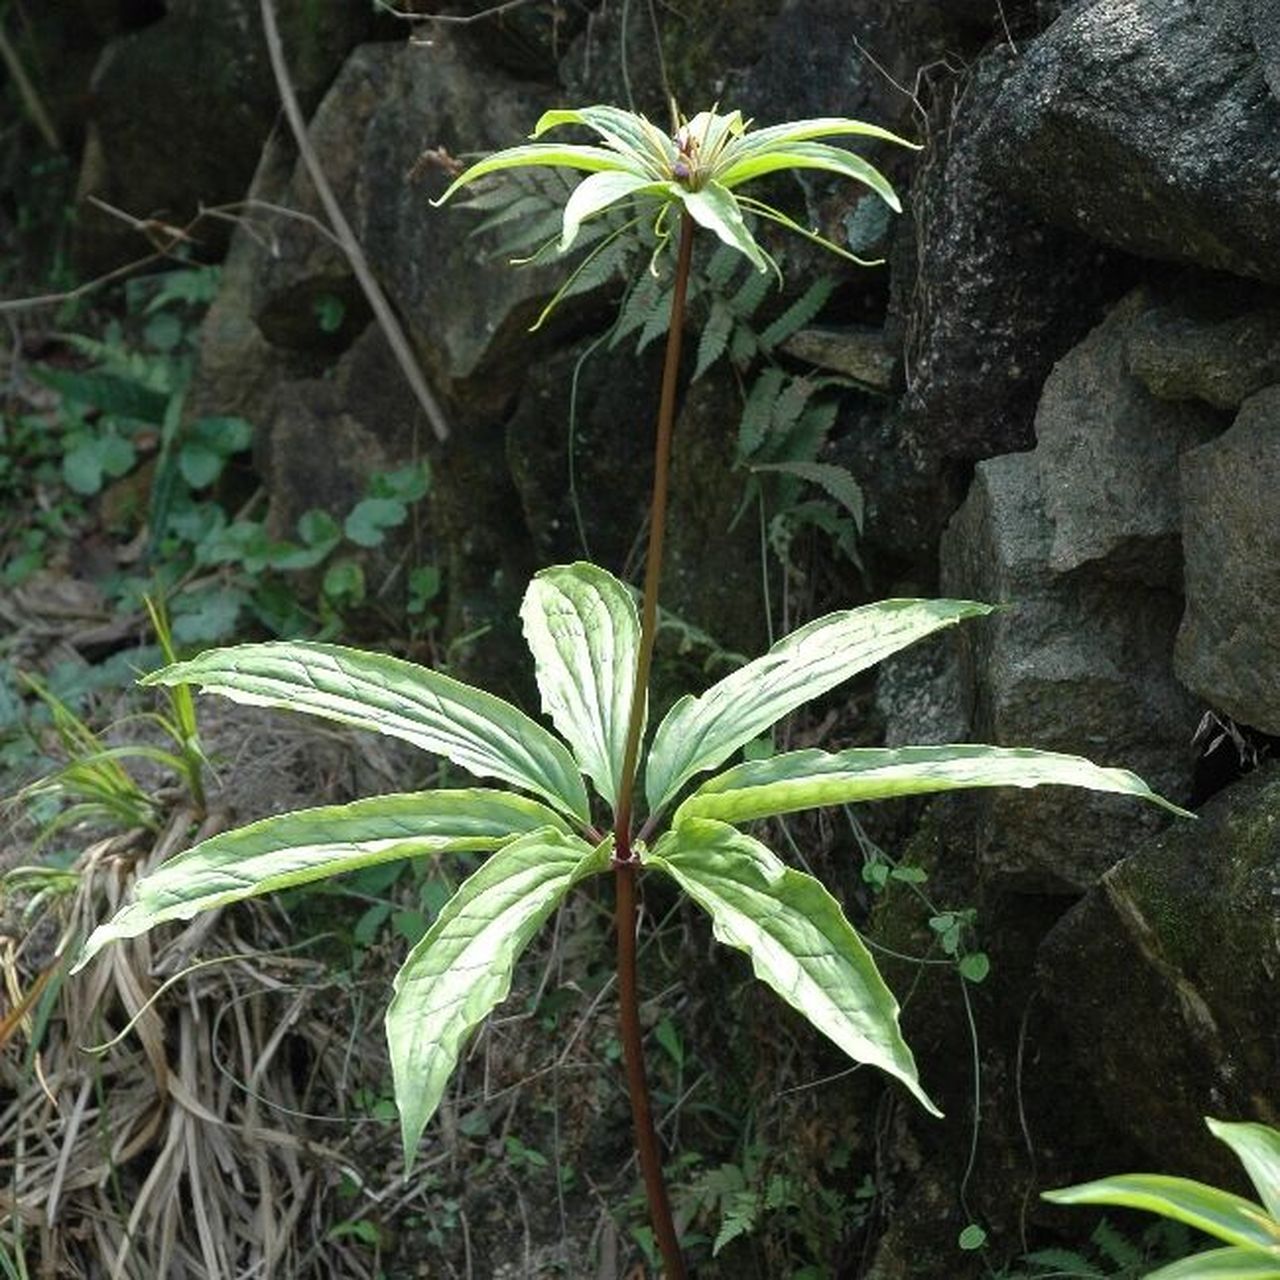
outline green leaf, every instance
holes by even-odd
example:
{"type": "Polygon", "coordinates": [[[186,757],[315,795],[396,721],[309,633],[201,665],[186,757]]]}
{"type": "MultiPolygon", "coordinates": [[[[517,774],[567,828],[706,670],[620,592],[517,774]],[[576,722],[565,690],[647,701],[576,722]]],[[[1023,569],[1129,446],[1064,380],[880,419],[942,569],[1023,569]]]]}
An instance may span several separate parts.
{"type": "Polygon", "coordinates": [[[651,176],[634,160],[602,147],[576,145],[535,143],[507,149],[497,152],[471,166],[456,178],[440,198],[431,202],[436,208],[450,199],[457,190],[488,174],[516,168],[545,166],[564,167],[592,172],[618,171],[634,174],[647,180],[651,176]]]}
{"type": "Polygon", "coordinates": [[[403,523],[407,517],[407,509],[404,503],[396,499],[375,497],[362,500],[349,513],[344,523],[345,536],[352,542],[363,547],[376,547],[385,540],[385,531],[403,523]]]}
{"type": "Polygon", "coordinates": [[[748,132],[730,144],[722,157],[722,168],[731,168],[746,159],[796,143],[834,136],[860,136],[904,146],[919,151],[919,146],[881,127],[849,118],[820,117],[782,123],[748,132]]]}
{"type": "Polygon", "coordinates": [[[674,141],[644,117],[613,106],[597,105],[574,109],[558,109],[545,112],[539,119],[531,136],[536,139],[551,129],[568,125],[580,125],[593,129],[614,148],[632,159],[639,168],[654,178],[666,178],[678,155],[674,141]]]}
{"type": "Polygon", "coordinates": [[[1246,1248],[1233,1247],[1212,1250],[1189,1257],[1146,1274],[1145,1280],[1280,1280],[1280,1249],[1263,1251],[1246,1248]]]}
{"type": "Polygon", "coordinates": [[[987,1240],[987,1231],[979,1225],[971,1222],[960,1232],[957,1243],[960,1249],[966,1251],[975,1251],[983,1248],[987,1240]]]}
{"type": "Polygon", "coordinates": [[[1248,1248],[1280,1250],[1280,1225],[1270,1219],[1262,1207],[1242,1197],[1189,1179],[1153,1174],[1131,1174],[1114,1176],[1071,1187],[1042,1193],[1044,1199],[1057,1204],[1111,1205],[1150,1211],[1203,1231],[1230,1244],[1248,1248]]]}
{"type": "Polygon", "coordinates": [[[687,695],[676,703],[658,728],[646,769],[646,792],[652,813],[662,808],[692,775],[719,766],[744,743],[759,736],[786,714],[885,658],[941,628],[993,611],[991,606],[968,601],[898,599],[821,617],[776,643],[766,655],[745,665],[696,698],[687,695]]]}
{"type": "Polygon", "coordinates": [[[1262,1201],[1273,1219],[1280,1224],[1280,1131],[1259,1123],[1232,1123],[1219,1121],[1206,1117],[1206,1123],[1213,1135],[1230,1147],[1243,1164],[1262,1201]]]}
{"type": "Polygon", "coordinates": [[[766,846],[722,823],[694,820],[667,834],[643,861],[668,873],[711,916],[716,939],[749,955],[756,975],[856,1061],[874,1065],[900,1080],[933,1115],[941,1114],[921,1088],[914,1060],[898,1026],[898,1004],[879,974],[872,957],[830,893],[815,878],[787,867],[766,846]]]}
{"type": "Polygon", "coordinates": [[[678,192],[678,197],[693,219],[700,225],[713,232],[726,244],[744,254],[761,273],[768,269],[768,260],[746,226],[740,206],[732,193],[717,183],[711,182],[695,192],[673,184],[673,192],[678,192]]]}
{"type": "Polygon", "coordinates": [[[788,474],[820,486],[846,510],[860,530],[864,519],[864,496],[860,485],[848,470],[835,464],[797,461],[754,463],[751,470],[788,474]]]}
{"type": "Polygon", "coordinates": [[[782,369],[776,366],[768,366],[756,377],[747,397],[739,427],[738,446],[738,456],[743,459],[749,458],[760,448],[768,432],[775,408],[787,376],[782,369]]]}
{"type": "Polygon", "coordinates": [[[474,789],[377,796],[344,805],[314,808],[272,817],[212,838],[174,857],[135,884],[135,900],[92,933],[75,965],[79,970],[109,941],[136,936],[164,921],[189,919],[201,912],[251,897],[395,860],[445,852],[490,851],[530,831],[569,830],[560,818],[538,802],[498,790],[474,789]]]}
{"type": "Polygon", "coordinates": [[[169,397],[166,393],[152,389],[139,382],[100,372],[73,372],[33,364],[29,372],[39,381],[59,392],[67,399],[94,407],[106,414],[157,424],[162,422],[169,397]]]}
{"type": "Polygon", "coordinates": [[[770,350],[792,336],[800,329],[814,319],[826,304],[835,288],[836,282],[832,276],[820,276],[811,283],[804,293],[767,327],[760,335],[760,343],[766,350],[770,350]]]}
{"type": "Polygon", "coordinates": [[[879,195],[895,212],[901,212],[901,203],[891,184],[874,166],[857,155],[839,148],[817,143],[793,143],[784,149],[772,150],[740,160],[718,175],[719,181],[725,188],[730,189],[746,181],[783,170],[814,169],[830,172],[859,181],[879,195]]]}
{"type": "Polygon", "coordinates": [[[476,688],[404,660],[340,646],[300,641],[241,645],[209,651],[189,661],[172,665],[142,679],[145,685],[193,683],[238,702],[294,710],[397,737],[444,756],[475,775],[497,777],[543,796],[559,809],[588,822],[589,810],[584,785],[568,750],[540,725],[505,701],[476,688]]]}
{"type": "Polygon", "coordinates": [[[194,489],[201,489],[213,483],[221,473],[226,461],[224,456],[196,443],[191,443],[182,446],[179,451],[178,460],[180,472],[189,486],[194,489]]]}
{"type": "Polygon", "coordinates": [[[558,246],[560,252],[566,252],[576,239],[583,222],[622,200],[646,191],[665,188],[667,184],[653,183],[649,179],[625,172],[600,172],[587,177],[575,189],[564,207],[561,237],[558,246]]]}
{"type": "Polygon", "coordinates": [[[981,984],[990,974],[990,959],[984,952],[972,952],[960,958],[959,969],[962,976],[968,981],[975,984],[981,984]]]}
{"type": "Polygon", "coordinates": [[[336,561],[327,568],[322,583],[322,592],[327,599],[338,605],[357,605],[364,600],[366,592],[365,578],[361,565],[355,559],[343,558],[336,561]]]}
{"type": "Polygon", "coordinates": [[[397,974],[386,1021],[396,1098],[400,1112],[406,1172],[412,1164],[420,1136],[436,1110],[460,1052],[471,1032],[509,993],[515,964],[521,952],[575,882],[608,867],[610,841],[594,849],[578,838],[548,829],[526,835],[502,848],[459,888],[397,974]]]}
{"type": "Polygon", "coordinates": [[[690,817],[708,817],[735,823],[825,805],[864,802],[969,788],[1061,785],[1134,796],[1157,804],[1181,816],[1192,816],[1153,792],[1137,775],[1122,769],[1100,767],[1081,757],[1031,749],[964,744],[895,748],[856,748],[832,754],[816,749],[780,754],[768,760],[747,762],[709,780],[676,811],[675,823],[690,817]]]}
{"type": "Polygon", "coordinates": [[[639,650],[640,628],[635,602],[626,587],[608,572],[590,563],[551,567],[537,574],[528,588],[521,609],[525,637],[533,653],[543,709],[572,748],[580,769],[592,779],[600,795],[614,807],[622,778],[623,760],[639,650]]]}

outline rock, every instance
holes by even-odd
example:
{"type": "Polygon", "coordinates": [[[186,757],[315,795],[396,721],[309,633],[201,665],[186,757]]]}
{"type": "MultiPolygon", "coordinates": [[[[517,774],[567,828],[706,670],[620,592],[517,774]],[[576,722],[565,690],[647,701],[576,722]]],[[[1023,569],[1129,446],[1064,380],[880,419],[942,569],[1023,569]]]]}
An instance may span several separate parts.
{"type": "Polygon", "coordinates": [[[1205,805],[1196,822],[1179,821],[1106,873],[1101,883],[1056,926],[1041,947],[1038,965],[1048,1003],[1068,1027],[1070,1051],[1078,1071],[1093,1084],[1099,1105],[1118,1129],[1144,1145],[1152,1168],[1246,1190],[1238,1161],[1206,1131],[1202,1116],[1280,1124],[1275,1085],[1280,1069],[1280,1022],[1276,1015],[1276,978],[1280,957],[1276,925],[1280,882],[1280,769],[1271,765],[1241,781],[1205,805]]]}
{"type": "Polygon", "coordinates": [[[1280,199],[1280,102],[1271,96],[1256,52],[1239,21],[1200,0],[1111,0],[1071,10],[1029,47],[1002,87],[992,112],[1001,125],[988,137],[992,170],[1004,190],[1026,202],[1044,217],[1129,252],[1162,260],[1194,264],[1273,281],[1280,280],[1280,224],[1274,214],[1280,199]]]}
{"type": "Polygon", "coordinates": [[[1045,384],[1035,421],[1038,444],[1035,452],[1045,511],[1054,526],[1048,566],[1061,573],[1087,566],[1109,578],[1177,589],[1181,583],[1181,523],[1178,498],[1178,458],[1186,448],[1209,441],[1222,427],[1213,412],[1194,404],[1173,404],[1153,398],[1127,368],[1128,338],[1149,310],[1149,296],[1142,290],[1126,299],[1096,330],[1059,362],[1045,384]]]}
{"type": "Polygon", "coordinates": [[[1250,7],[1251,29],[1254,44],[1261,58],[1265,77],[1274,97],[1280,102],[1280,12],[1270,0],[1251,0],[1250,7]]]}
{"type": "Polygon", "coordinates": [[[1127,339],[1128,367],[1156,397],[1172,400],[1199,400],[1220,409],[1236,409],[1248,396],[1280,381],[1280,301],[1273,292],[1250,288],[1237,280],[1198,281],[1159,301],[1136,320],[1127,339]]]}
{"type": "Polygon", "coordinates": [[[966,741],[969,735],[969,723],[957,648],[951,637],[935,637],[888,658],[876,667],[875,705],[884,722],[884,746],[891,747],[910,745],[940,745],[966,741]]]}
{"type": "MultiPolygon", "coordinates": [[[[1190,740],[1200,713],[1173,676],[1171,654],[1181,603],[1173,593],[1075,575],[1061,578],[1048,567],[1054,528],[1045,513],[1037,458],[1017,453],[978,464],[970,494],[944,534],[941,549],[943,594],[1005,605],[999,613],[961,630],[962,666],[974,740],[1063,751],[1132,769],[1172,800],[1186,799],[1190,789],[1190,740]]],[[[972,800],[980,809],[978,859],[994,888],[1057,893],[1083,891],[1141,835],[1167,823],[1167,815],[1150,804],[1047,787],[1033,792],[993,791],[972,800]]]]}
{"type": "MultiPolygon", "coordinates": [[[[279,98],[266,51],[257,0],[223,0],[215,5],[193,0],[171,0],[164,18],[108,43],[92,76],[94,107],[78,199],[96,196],[137,217],[157,216],[181,226],[194,216],[198,206],[239,201],[249,183],[260,151],[279,113],[279,98]]],[[[352,45],[364,36],[372,17],[368,5],[314,5],[308,0],[277,0],[278,20],[292,78],[305,111],[313,107],[352,45]]],[[[147,241],[125,223],[86,205],[77,223],[76,256],[82,268],[91,274],[144,254],[147,241]]],[[[229,225],[205,219],[199,237],[207,253],[226,246],[229,225]]]]}
{"type": "Polygon", "coordinates": [[[905,335],[907,391],[903,401],[904,428],[913,447],[936,459],[976,459],[1031,447],[1035,401],[1052,364],[1100,319],[1108,302],[1123,291],[1129,274],[1095,244],[1076,233],[1049,226],[1017,204],[1018,190],[993,184],[987,166],[988,137],[1006,126],[996,106],[1003,86],[1019,65],[999,52],[981,60],[958,98],[953,117],[933,121],[931,146],[922,159],[909,202],[913,241],[901,236],[893,261],[894,300],[890,323],[905,335]]]}
{"type": "Polygon", "coordinates": [[[1178,637],[1175,659],[1178,676],[1198,695],[1239,722],[1271,734],[1280,734],[1280,522],[1277,518],[1277,495],[1280,491],[1280,387],[1273,387],[1247,400],[1230,430],[1214,441],[1186,453],[1182,460],[1183,541],[1186,560],[1186,611],[1178,637]]]}
{"type": "Polygon", "coordinates": [[[887,392],[892,388],[901,368],[898,354],[888,345],[882,330],[865,327],[844,328],[812,327],[797,332],[783,343],[781,349],[785,354],[818,367],[852,379],[868,387],[887,392]]]}

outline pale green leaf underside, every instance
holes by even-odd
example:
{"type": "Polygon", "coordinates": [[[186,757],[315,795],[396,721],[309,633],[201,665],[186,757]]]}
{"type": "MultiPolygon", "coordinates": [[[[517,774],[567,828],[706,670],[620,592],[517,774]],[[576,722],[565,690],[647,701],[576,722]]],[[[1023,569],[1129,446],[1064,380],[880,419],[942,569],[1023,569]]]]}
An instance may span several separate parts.
{"type": "Polygon", "coordinates": [[[215,649],[147,676],[141,683],[172,685],[192,683],[242,703],[299,711],[399,738],[447,758],[476,776],[493,776],[541,795],[557,808],[587,822],[589,815],[586,791],[568,748],[529,717],[498,697],[404,660],[339,646],[307,642],[272,642],[215,649]]]}
{"type": "Polygon", "coordinates": [[[674,141],[644,117],[613,106],[596,105],[578,109],[558,109],[545,112],[537,122],[532,137],[537,138],[551,129],[568,125],[582,125],[593,129],[615,149],[639,162],[650,175],[655,178],[668,176],[677,155],[674,141]]]}
{"type": "Polygon", "coordinates": [[[741,764],[711,779],[681,804],[673,820],[675,825],[693,816],[734,823],[826,805],[862,802],[970,788],[1058,785],[1136,796],[1186,816],[1190,816],[1155,793],[1137,775],[1121,769],[1099,767],[1080,757],[1030,749],[963,744],[946,746],[891,748],[855,748],[832,754],[814,748],[741,764]]]}
{"type": "Polygon", "coordinates": [[[448,852],[489,852],[525,833],[550,828],[568,830],[557,814],[537,801],[505,792],[478,788],[370,797],[349,804],[308,809],[269,818],[211,838],[174,857],[135,884],[134,900],[92,933],[75,965],[79,970],[109,941],[137,936],[163,921],[191,919],[198,913],[269,892],[295,887],[387,861],[448,852]]]}
{"type": "Polygon", "coordinates": [[[1206,1118],[1206,1123],[1214,1135],[1230,1147],[1243,1164],[1264,1205],[1273,1219],[1280,1223],[1280,1132],[1266,1125],[1246,1122],[1230,1123],[1206,1118]]]}
{"type": "Polygon", "coordinates": [[[470,166],[452,182],[441,197],[431,203],[437,207],[445,203],[461,188],[487,175],[512,169],[534,167],[563,167],[591,172],[622,171],[645,177],[645,170],[634,160],[610,149],[593,146],[546,143],[534,143],[500,150],[470,166]]]}
{"type": "Polygon", "coordinates": [[[502,848],[459,888],[407,959],[394,980],[394,995],[385,1018],[407,1172],[425,1127],[439,1105],[449,1077],[472,1030],[509,994],[515,964],[525,947],[575,882],[608,867],[610,845],[607,841],[594,850],[578,838],[548,829],[522,837],[502,848]]]}
{"type": "Polygon", "coordinates": [[[746,664],[698,697],[686,696],[677,702],[659,726],[646,767],[646,791],[651,813],[664,807],[692,775],[720,766],[738,747],[759,736],[788,713],[925,636],[961,620],[990,613],[991,606],[968,601],[903,599],[886,601],[820,618],[779,641],[762,657],[746,664]]]}
{"type": "Polygon", "coordinates": [[[551,567],[537,574],[527,590],[521,610],[525,636],[534,656],[543,709],[572,748],[579,765],[611,808],[615,804],[620,783],[640,639],[640,624],[632,594],[612,574],[590,563],[551,567]]]}
{"type": "Polygon", "coordinates": [[[724,154],[724,163],[730,166],[760,154],[796,143],[834,136],[858,136],[891,143],[918,150],[919,146],[879,126],[848,118],[824,117],[782,123],[748,131],[728,145],[724,154]]]}
{"type": "Polygon", "coordinates": [[[643,861],[666,872],[710,915],[717,940],[749,954],[756,975],[856,1061],[874,1065],[901,1081],[931,1113],[940,1114],[920,1085],[914,1059],[899,1030],[897,1002],[879,974],[872,957],[830,893],[815,878],[787,867],[761,843],[722,823],[694,819],[666,835],[643,861]]]}
{"type": "Polygon", "coordinates": [[[1230,1247],[1210,1251],[1189,1257],[1147,1273],[1145,1280],[1280,1280],[1280,1250],[1264,1252],[1240,1247],[1230,1247]]]}
{"type": "Polygon", "coordinates": [[[1153,1174],[1117,1175],[1076,1186],[1044,1193],[1044,1198],[1058,1204],[1110,1205],[1150,1211],[1181,1222],[1214,1236],[1232,1245],[1254,1248],[1280,1248],[1280,1226],[1271,1220],[1261,1206],[1239,1196],[1189,1179],[1153,1174]]]}
{"type": "Polygon", "coordinates": [[[616,172],[602,172],[589,175],[575,188],[566,204],[563,215],[561,238],[558,245],[558,252],[566,252],[575,241],[583,223],[588,219],[601,213],[618,202],[641,194],[666,192],[669,185],[630,173],[616,172]]]}

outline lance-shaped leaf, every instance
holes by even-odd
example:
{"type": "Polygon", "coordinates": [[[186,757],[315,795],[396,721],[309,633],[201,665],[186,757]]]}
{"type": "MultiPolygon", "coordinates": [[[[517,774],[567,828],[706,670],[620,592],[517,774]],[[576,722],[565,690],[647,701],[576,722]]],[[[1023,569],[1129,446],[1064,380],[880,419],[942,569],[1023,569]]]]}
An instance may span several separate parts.
{"type": "Polygon", "coordinates": [[[1043,1193],[1045,1199],[1058,1204],[1110,1205],[1151,1211],[1203,1231],[1233,1245],[1256,1249],[1280,1249],[1280,1225],[1271,1219],[1262,1207],[1242,1197],[1189,1179],[1153,1174],[1132,1174],[1114,1176],[1075,1186],[1043,1193]]]}
{"type": "Polygon", "coordinates": [[[1146,1274],[1143,1280],[1280,1280],[1280,1250],[1262,1251],[1237,1247],[1212,1250],[1185,1258],[1146,1274]]]}
{"type": "Polygon", "coordinates": [[[1222,1122],[1206,1117],[1206,1124],[1214,1135],[1230,1147],[1243,1164],[1263,1203],[1274,1220],[1280,1224],[1280,1132],[1266,1125],[1246,1122],[1238,1123],[1222,1122]]]}
{"type": "Polygon", "coordinates": [[[1100,767],[1081,757],[1029,749],[965,744],[958,745],[894,748],[857,748],[834,753],[808,749],[741,764],[707,781],[679,807],[672,822],[676,825],[693,816],[735,823],[826,805],[870,801],[959,789],[1010,786],[1027,788],[1045,785],[1062,785],[1135,796],[1162,806],[1182,816],[1193,816],[1155,794],[1139,776],[1122,769],[1100,767]]]}
{"type": "Polygon", "coordinates": [[[620,783],[639,646],[640,627],[634,599],[623,584],[603,569],[585,562],[543,570],[530,582],[521,610],[525,636],[533,652],[544,709],[573,750],[580,768],[593,780],[601,796],[613,807],[620,783]]]}
{"type": "Polygon", "coordinates": [[[422,1133],[437,1107],[469,1033],[509,994],[515,964],[527,944],[576,881],[608,868],[610,842],[593,849],[579,838],[549,829],[527,835],[503,847],[461,886],[408,957],[394,980],[394,995],[385,1018],[407,1172],[422,1133]]]}
{"type": "Polygon", "coordinates": [[[724,243],[741,252],[762,272],[767,270],[769,260],[746,227],[741,207],[731,193],[718,183],[711,182],[699,190],[676,188],[684,207],[698,224],[715,233],[724,243]]]}
{"type": "Polygon", "coordinates": [[[898,599],[821,617],[776,643],[764,656],[745,665],[697,697],[680,698],[659,726],[646,767],[646,792],[652,813],[662,808],[693,774],[718,767],[740,746],[763,733],[786,714],[894,653],[944,627],[991,612],[991,606],[967,601],[898,599]]]}
{"type": "Polygon", "coordinates": [[[756,975],[855,1060],[877,1066],[902,1082],[931,1113],[940,1114],[920,1085],[914,1059],[899,1030],[897,1003],[878,972],[873,959],[831,894],[813,877],[787,867],[766,846],[723,823],[695,819],[668,833],[643,861],[668,873],[710,915],[717,940],[748,953],[756,975]]]}
{"type": "Polygon", "coordinates": [[[563,215],[561,238],[557,247],[560,253],[566,252],[575,241],[583,222],[615,204],[638,194],[666,191],[670,184],[659,182],[628,172],[603,172],[590,175],[576,187],[566,204],[563,215]]]}
{"type": "Polygon", "coordinates": [[[198,913],[269,892],[289,888],[387,861],[448,852],[490,851],[529,832],[551,828],[569,831],[557,814],[537,801],[505,792],[480,788],[372,797],[344,805],[319,807],[271,817],[205,841],[171,859],[135,884],[134,900],[92,933],[74,967],[80,970],[107,942],[135,936],[164,921],[193,918],[198,913]]]}
{"type": "Polygon", "coordinates": [[[853,153],[820,143],[796,143],[784,148],[766,151],[739,161],[718,176],[718,181],[728,190],[742,183],[767,174],[788,169],[816,169],[855,179],[872,189],[896,212],[901,212],[901,203],[892,185],[872,164],[853,153]]]}
{"type": "Polygon", "coordinates": [[[537,138],[552,129],[566,125],[580,125],[593,129],[613,148],[642,164],[653,177],[668,177],[677,154],[673,139],[642,116],[609,105],[596,105],[583,108],[556,109],[545,112],[539,119],[531,136],[537,138]]]}
{"type": "Polygon", "coordinates": [[[729,144],[723,155],[723,168],[729,168],[745,159],[796,143],[836,136],[859,136],[903,146],[913,150],[920,150],[919,146],[879,126],[849,118],[827,117],[788,122],[753,130],[749,130],[729,144]]]}
{"type": "Polygon", "coordinates": [[[587,822],[589,814],[585,788],[568,749],[546,730],[503,699],[405,660],[344,647],[310,642],[270,642],[209,650],[191,660],[168,666],[144,678],[142,684],[195,684],[238,702],[294,710],[396,737],[445,757],[477,776],[494,776],[543,796],[559,809],[587,822]]]}
{"type": "Polygon", "coordinates": [[[469,167],[451,183],[442,196],[430,203],[437,207],[444,204],[462,187],[480,178],[496,172],[526,167],[563,167],[590,172],[620,171],[645,177],[646,173],[636,160],[611,149],[593,146],[546,143],[534,143],[499,151],[469,167]]]}

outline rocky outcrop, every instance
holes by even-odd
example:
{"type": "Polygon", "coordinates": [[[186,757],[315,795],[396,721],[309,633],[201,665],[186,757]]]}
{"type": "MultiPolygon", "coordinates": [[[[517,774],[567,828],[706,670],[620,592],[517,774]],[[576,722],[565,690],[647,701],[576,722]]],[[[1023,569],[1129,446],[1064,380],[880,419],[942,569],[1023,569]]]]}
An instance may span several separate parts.
{"type": "Polygon", "coordinates": [[[1280,386],[1246,400],[1232,428],[1219,438],[1184,455],[1181,465],[1187,605],[1177,643],[1176,660],[1178,675],[1207,702],[1242,723],[1272,734],[1280,734],[1280,523],[1277,500],[1280,489],[1280,386]]]}
{"type": "Polygon", "coordinates": [[[1248,777],[1207,804],[1196,823],[1180,821],[1105,875],[1101,883],[1053,929],[1041,948],[1038,967],[1047,999],[1068,1030],[1068,1051],[1114,1127],[1142,1144],[1153,1167],[1234,1187],[1240,1180],[1238,1164],[1203,1128],[1203,1115],[1280,1124],[1275,1084],[1280,1072],[1280,1022],[1276,1015],[1276,976],[1280,953],[1276,924],[1280,885],[1280,770],[1273,766],[1248,777]]]}
{"type": "MultiPolygon", "coordinates": [[[[1225,6],[1217,0],[1109,0],[1076,5],[1028,48],[992,106],[1001,126],[990,135],[992,176],[1003,191],[1035,208],[1044,218],[1136,255],[1224,270],[1248,277],[1280,281],[1280,224],[1274,214],[1280,199],[1280,101],[1271,93],[1243,11],[1246,2],[1225,6]]],[[[1255,4],[1253,27],[1269,43],[1274,37],[1273,5],[1255,4]]]]}
{"type": "MultiPolygon", "coordinates": [[[[238,201],[243,195],[279,110],[279,97],[266,52],[258,0],[221,0],[212,6],[196,0],[170,0],[164,18],[113,40],[102,51],[90,85],[94,106],[77,195],[81,203],[93,195],[138,218],[158,217],[181,227],[200,207],[238,201]]],[[[351,49],[370,30],[371,10],[365,5],[315,5],[306,0],[278,0],[278,19],[294,85],[307,110],[313,107],[351,49]]],[[[146,241],[126,223],[83,203],[77,227],[76,258],[90,274],[143,255],[146,241]]],[[[230,224],[205,220],[200,237],[205,253],[225,247],[230,224]]]]}
{"type": "Polygon", "coordinates": [[[1036,458],[1046,514],[1053,526],[1047,565],[1059,574],[1087,566],[1105,578],[1179,590],[1181,583],[1181,523],[1178,496],[1178,460],[1186,449],[1211,439],[1224,425],[1203,405],[1157,401],[1128,369],[1129,336],[1151,310],[1148,296],[1140,291],[1116,308],[1108,319],[1058,363],[1046,382],[1035,418],[1036,458]]]}
{"type": "MultiPolygon", "coordinates": [[[[973,739],[1064,751],[1131,768],[1172,798],[1186,798],[1190,788],[1189,741],[1197,720],[1196,706],[1172,676],[1171,654],[1181,606],[1175,594],[1075,575],[1058,575],[1049,564],[1055,527],[1045,510],[1037,456],[1018,453],[979,463],[970,495],[945,532],[941,547],[943,593],[1004,605],[998,613],[961,633],[973,739]]],[[[1003,887],[1036,892],[1081,892],[1149,830],[1167,820],[1155,810],[1120,799],[1049,788],[1032,792],[996,791],[979,799],[978,858],[985,873],[1003,887]]]]}

